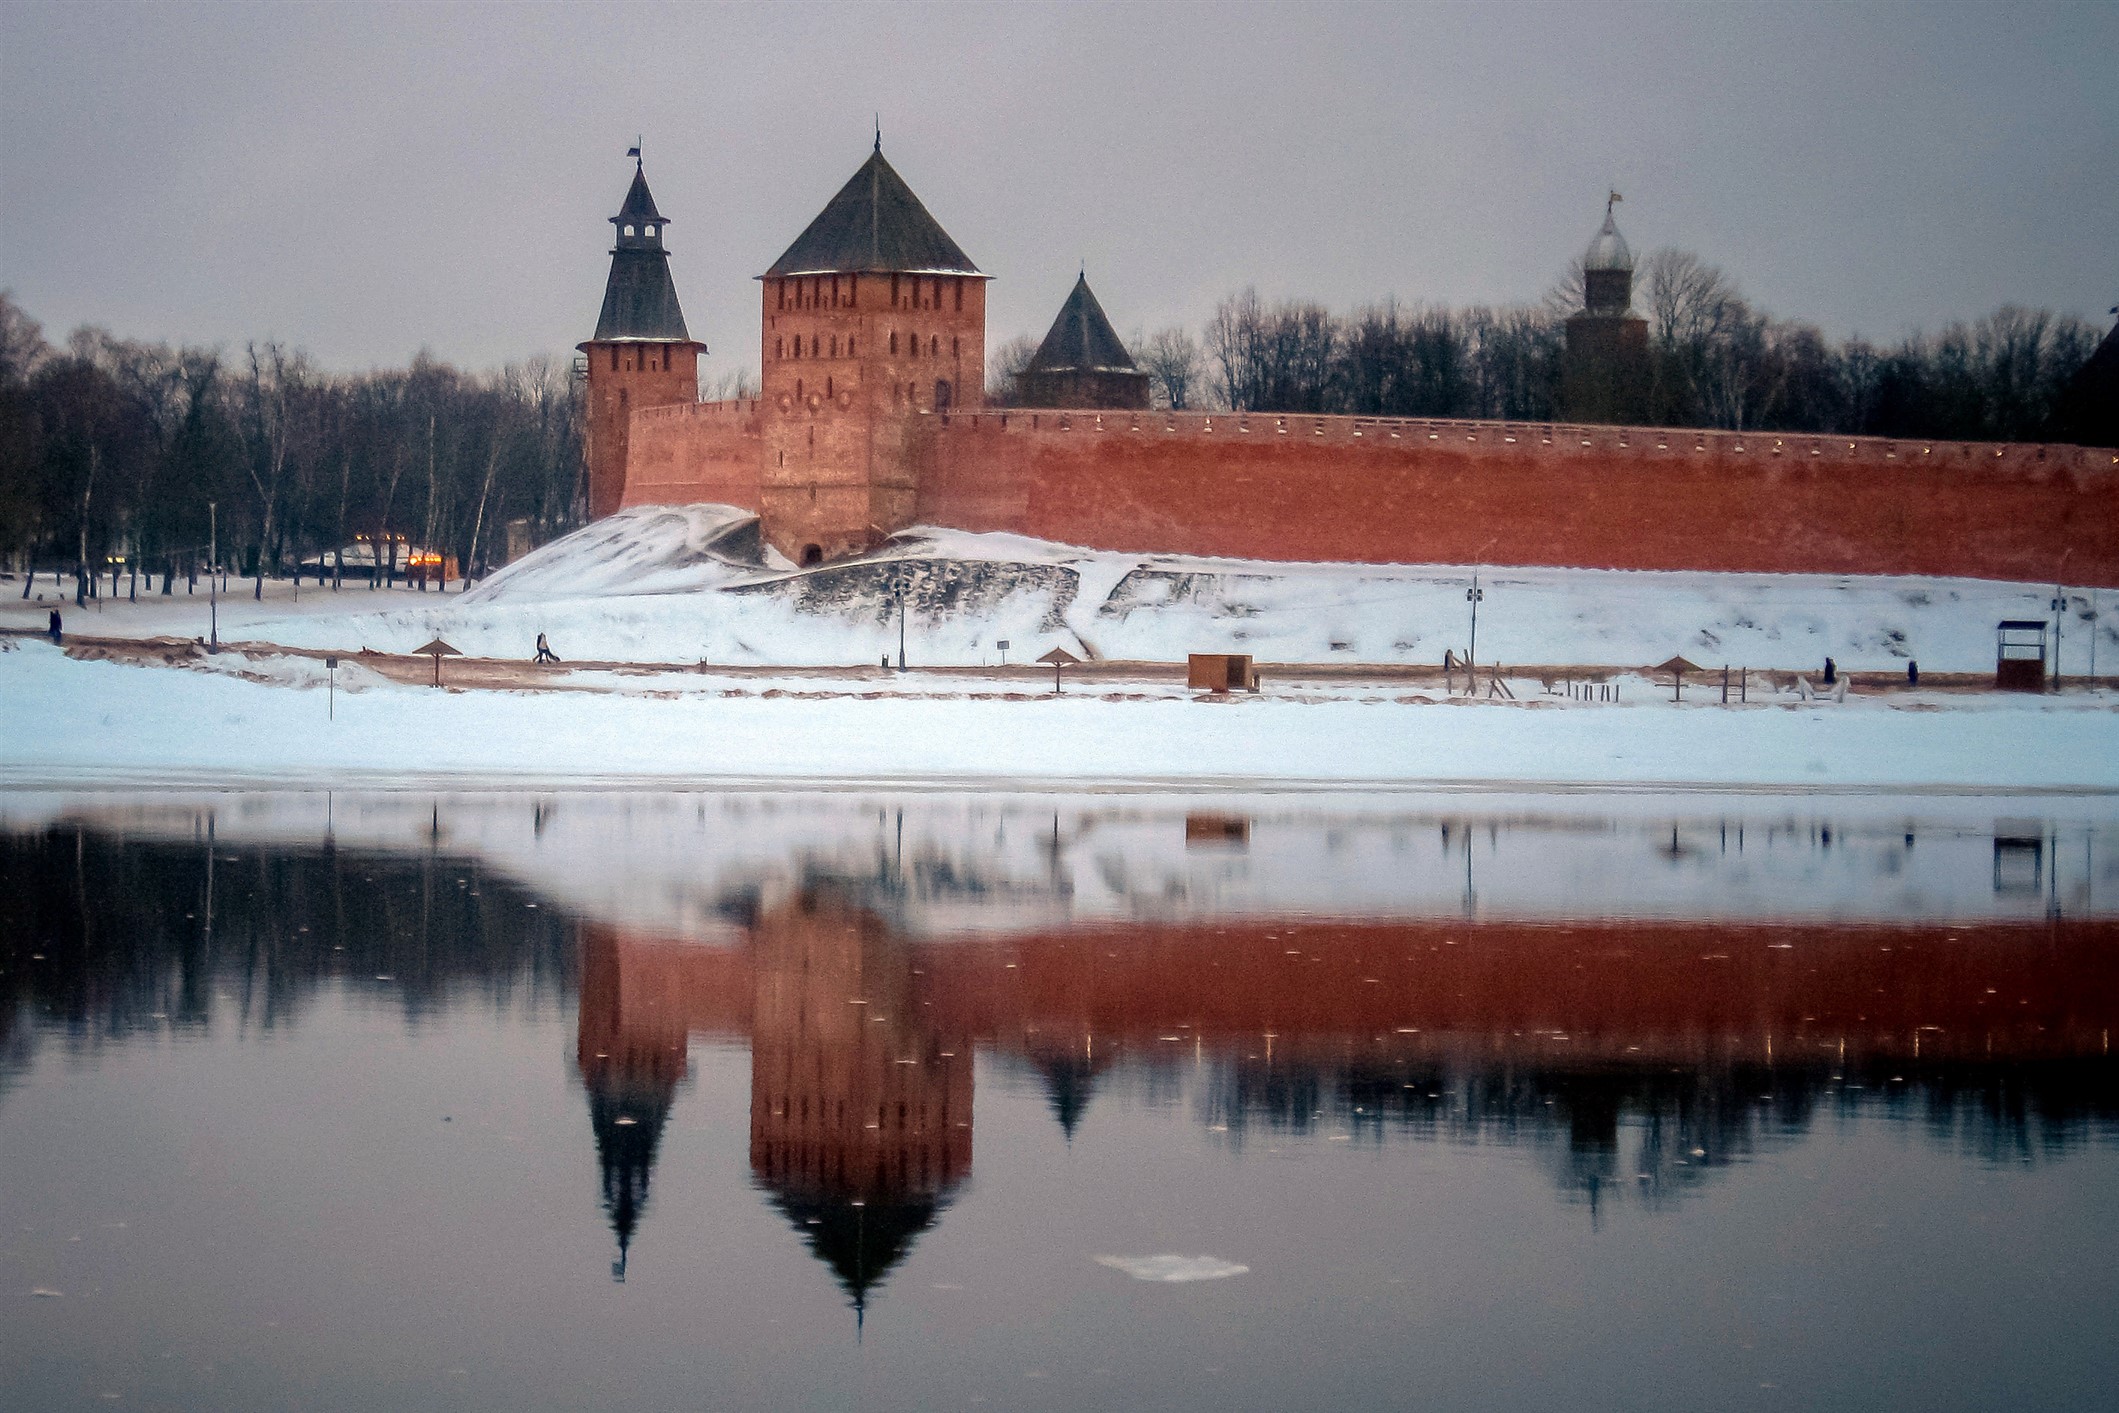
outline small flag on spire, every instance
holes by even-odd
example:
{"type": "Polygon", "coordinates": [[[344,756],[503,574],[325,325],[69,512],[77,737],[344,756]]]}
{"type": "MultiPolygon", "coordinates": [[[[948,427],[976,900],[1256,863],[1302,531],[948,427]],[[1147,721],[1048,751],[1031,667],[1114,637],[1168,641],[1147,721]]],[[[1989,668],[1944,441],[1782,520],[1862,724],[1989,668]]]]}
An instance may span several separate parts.
{"type": "Polygon", "coordinates": [[[626,155],[633,158],[638,159],[642,156],[640,147],[636,145],[628,149],[626,155]]]}

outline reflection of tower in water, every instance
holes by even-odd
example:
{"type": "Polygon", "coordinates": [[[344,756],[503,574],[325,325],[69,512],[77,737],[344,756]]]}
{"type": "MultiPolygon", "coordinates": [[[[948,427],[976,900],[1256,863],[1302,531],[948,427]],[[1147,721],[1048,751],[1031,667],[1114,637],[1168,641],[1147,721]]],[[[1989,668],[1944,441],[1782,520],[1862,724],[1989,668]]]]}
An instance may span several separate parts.
{"type": "Polygon", "coordinates": [[[624,1281],[632,1236],[645,1209],[657,1149],[677,1088],[687,1069],[686,1017],[682,1007],[658,1005],[656,996],[640,994],[639,978],[623,974],[619,933],[608,927],[584,923],[581,940],[581,975],[577,1059],[588,1098],[600,1169],[603,1206],[616,1236],[618,1253],[611,1266],[614,1281],[624,1281]]]}
{"type": "Polygon", "coordinates": [[[969,1041],[939,1033],[929,1019],[925,986],[905,945],[843,889],[819,883],[759,917],[752,936],[756,984],[752,1022],[751,1163],[754,1175],[847,1290],[860,1317],[868,1296],[933,1220],[971,1168],[972,1074],[969,1041]]]}

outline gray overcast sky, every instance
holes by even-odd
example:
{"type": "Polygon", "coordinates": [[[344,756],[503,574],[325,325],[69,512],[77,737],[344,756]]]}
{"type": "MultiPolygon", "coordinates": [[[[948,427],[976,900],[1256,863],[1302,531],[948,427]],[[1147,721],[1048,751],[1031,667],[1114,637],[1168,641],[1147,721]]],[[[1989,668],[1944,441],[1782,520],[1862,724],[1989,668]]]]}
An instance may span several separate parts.
{"type": "Polygon", "coordinates": [[[853,6],[55,4],[0,0],[0,281],[55,336],[84,321],[137,337],[225,344],[276,335],[343,369],[404,362],[421,347],[473,367],[571,347],[593,329],[628,146],[642,134],[687,317],[719,368],[757,362],[757,275],[863,160],[880,109],[887,155],[993,283],[990,337],[1043,332],[1082,261],[1121,330],[1201,321],[1232,288],[1315,297],[1341,309],[1384,296],[1451,303],[1535,300],[1596,230],[1607,182],[1625,192],[1620,224],[1637,251],[1677,243],[1725,267],[1765,310],[1882,340],[2016,301],[2104,320],[2119,291],[2119,4],[1685,4],[853,6]]]}

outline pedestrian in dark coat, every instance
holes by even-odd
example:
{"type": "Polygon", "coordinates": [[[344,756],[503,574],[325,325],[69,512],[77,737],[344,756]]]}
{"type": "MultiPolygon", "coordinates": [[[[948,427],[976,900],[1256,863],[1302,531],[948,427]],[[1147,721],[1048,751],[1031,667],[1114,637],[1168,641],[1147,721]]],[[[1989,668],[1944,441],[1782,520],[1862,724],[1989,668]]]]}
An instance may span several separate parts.
{"type": "Polygon", "coordinates": [[[54,645],[62,643],[62,619],[60,611],[55,608],[49,612],[48,629],[49,636],[54,645]]]}
{"type": "Polygon", "coordinates": [[[1823,670],[1823,682],[1828,685],[1836,683],[1836,665],[1833,659],[1829,656],[1824,659],[1823,670]]]}

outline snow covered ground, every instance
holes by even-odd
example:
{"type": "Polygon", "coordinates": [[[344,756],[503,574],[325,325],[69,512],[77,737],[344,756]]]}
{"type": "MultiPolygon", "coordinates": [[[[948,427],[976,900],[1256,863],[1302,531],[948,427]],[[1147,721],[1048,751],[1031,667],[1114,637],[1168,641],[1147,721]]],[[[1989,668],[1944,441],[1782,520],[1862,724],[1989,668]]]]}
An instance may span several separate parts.
{"type": "MultiPolygon", "coordinates": [[[[727,506],[629,509],[548,545],[463,594],[304,588],[295,600],[278,584],[262,606],[242,596],[223,604],[221,637],[306,647],[404,652],[438,635],[471,655],[527,658],[540,631],[567,660],[805,666],[874,664],[898,648],[897,588],[905,588],[908,657],[919,666],[988,664],[1034,658],[1056,645],[1095,660],[1175,662],[1194,651],[1246,651],[1266,663],[1440,663],[1445,650],[1471,646],[1465,567],[1266,563],[1100,553],[1007,535],[914,529],[873,558],[798,572],[757,543],[754,518],[727,506]]],[[[1477,658],[1502,664],[1636,666],[1681,654],[1702,665],[1816,671],[1828,654],[1850,670],[1902,672],[1910,659],[1929,672],[1991,672],[2000,618],[2048,618],[2052,586],[1951,579],[1493,569],[1482,571],[1477,658]]],[[[205,635],[205,603],[179,595],[68,614],[78,632],[205,635]]],[[[2064,672],[2087,673],[2093,639],[2102,671],[2119,665],[2119,614],[2095,618],[2109,597],[2073,592],[2061,647],[2064,672]]],[[[0,600],[0,625],[38,626],[48,605],[0,600]]]]}
{"type": "MultiPolygon", "coordinates": [[[[336,720],[327,718],[322,663],[258,648],[193,659],[184,670],[72,660],[36,640],[0,639],[0,782],[370,782],[405,778],[540,781],[885,781],[1216,784],[1307,782],[2119,790],[2119,705],[2108,691],[2035,698],[1906,691],[1813,705],[1756,689],[1748,708],[1720,708],[1710,688],[1672,705],[1666,688],[1622,673],[1619,704],[1573,701],[1518,678],[1519,703],[1437,701],[1435,691],[1269,674],[1264,696],[1196,702],[1176,682],[1117,667],[1052,698],[1043,678],[878,672],[897,645],[899,591],[915,666],[994,665],[1006,639],[1015,665],[1058,645],[1106,663],[1178,663],[1188,651],[1247,650],[1266,663],[1431,664],[1468,645],[1468,570],[1452,567],[1275,564],[1103,554],[1004,535],[912,530],[874,557],[798,572],[759,543],[755,518],[725,506],[627,510],[545,547],[465,593],[271,586],[263,603],[233,593],[220,612],[223,642],[404,653],[439,635],[473,656],[523,660],[542,631],[569,660],[680,665],[690,670],[537,673],[487,663],[484,690],[445,693],[394,683],[356,660],[339,667],[336,720]]],[[[1852,671],[1991,672],[1995,621],[2046,615],[2050,588],[1976,581],[1506,569],[1481,573],[1480,662],[1627,668],[1681,653],[1702,665],[1814,671],[1828,654],[1852,671]]],[[[66,612],[72,634],[203,637],[206,603],[183,593],[66,612]]],[[[2119,649],[2093,598],[2073,596],[2064,665],[2083,671],[2095,629],[2108,670],[2119,649]]],[[[7,598],[0,626],[37,629],[51,603],[7,598]]]]}
{"type": "Polygon", "coordinates": [[[612,692],[437,691],[390,682],[342,667],[334,720],[314,661],[231,656],[207,672],[75,660],[37,640],[0,640],[0,783],[375,783],[447,780],[529,782],[865,782],[1252,785],[1276,781],[1357,784],[1697,785],[1859,789],[1919,787],[2119,790],[2119,717],[2109,693],[2038,697],[1854,696],[1842,704],[1777,701],[1725,708],[1696,697],[1681,705],[1637,679],[1617,706],[1533,695],[1522,702],[1434,702],[1418,694],[1374,693],[1323,701],[1241,696],[1216,700],[1097,689],[1069,694],[806,695],[695,673],[614,679],[612,692]]]}

